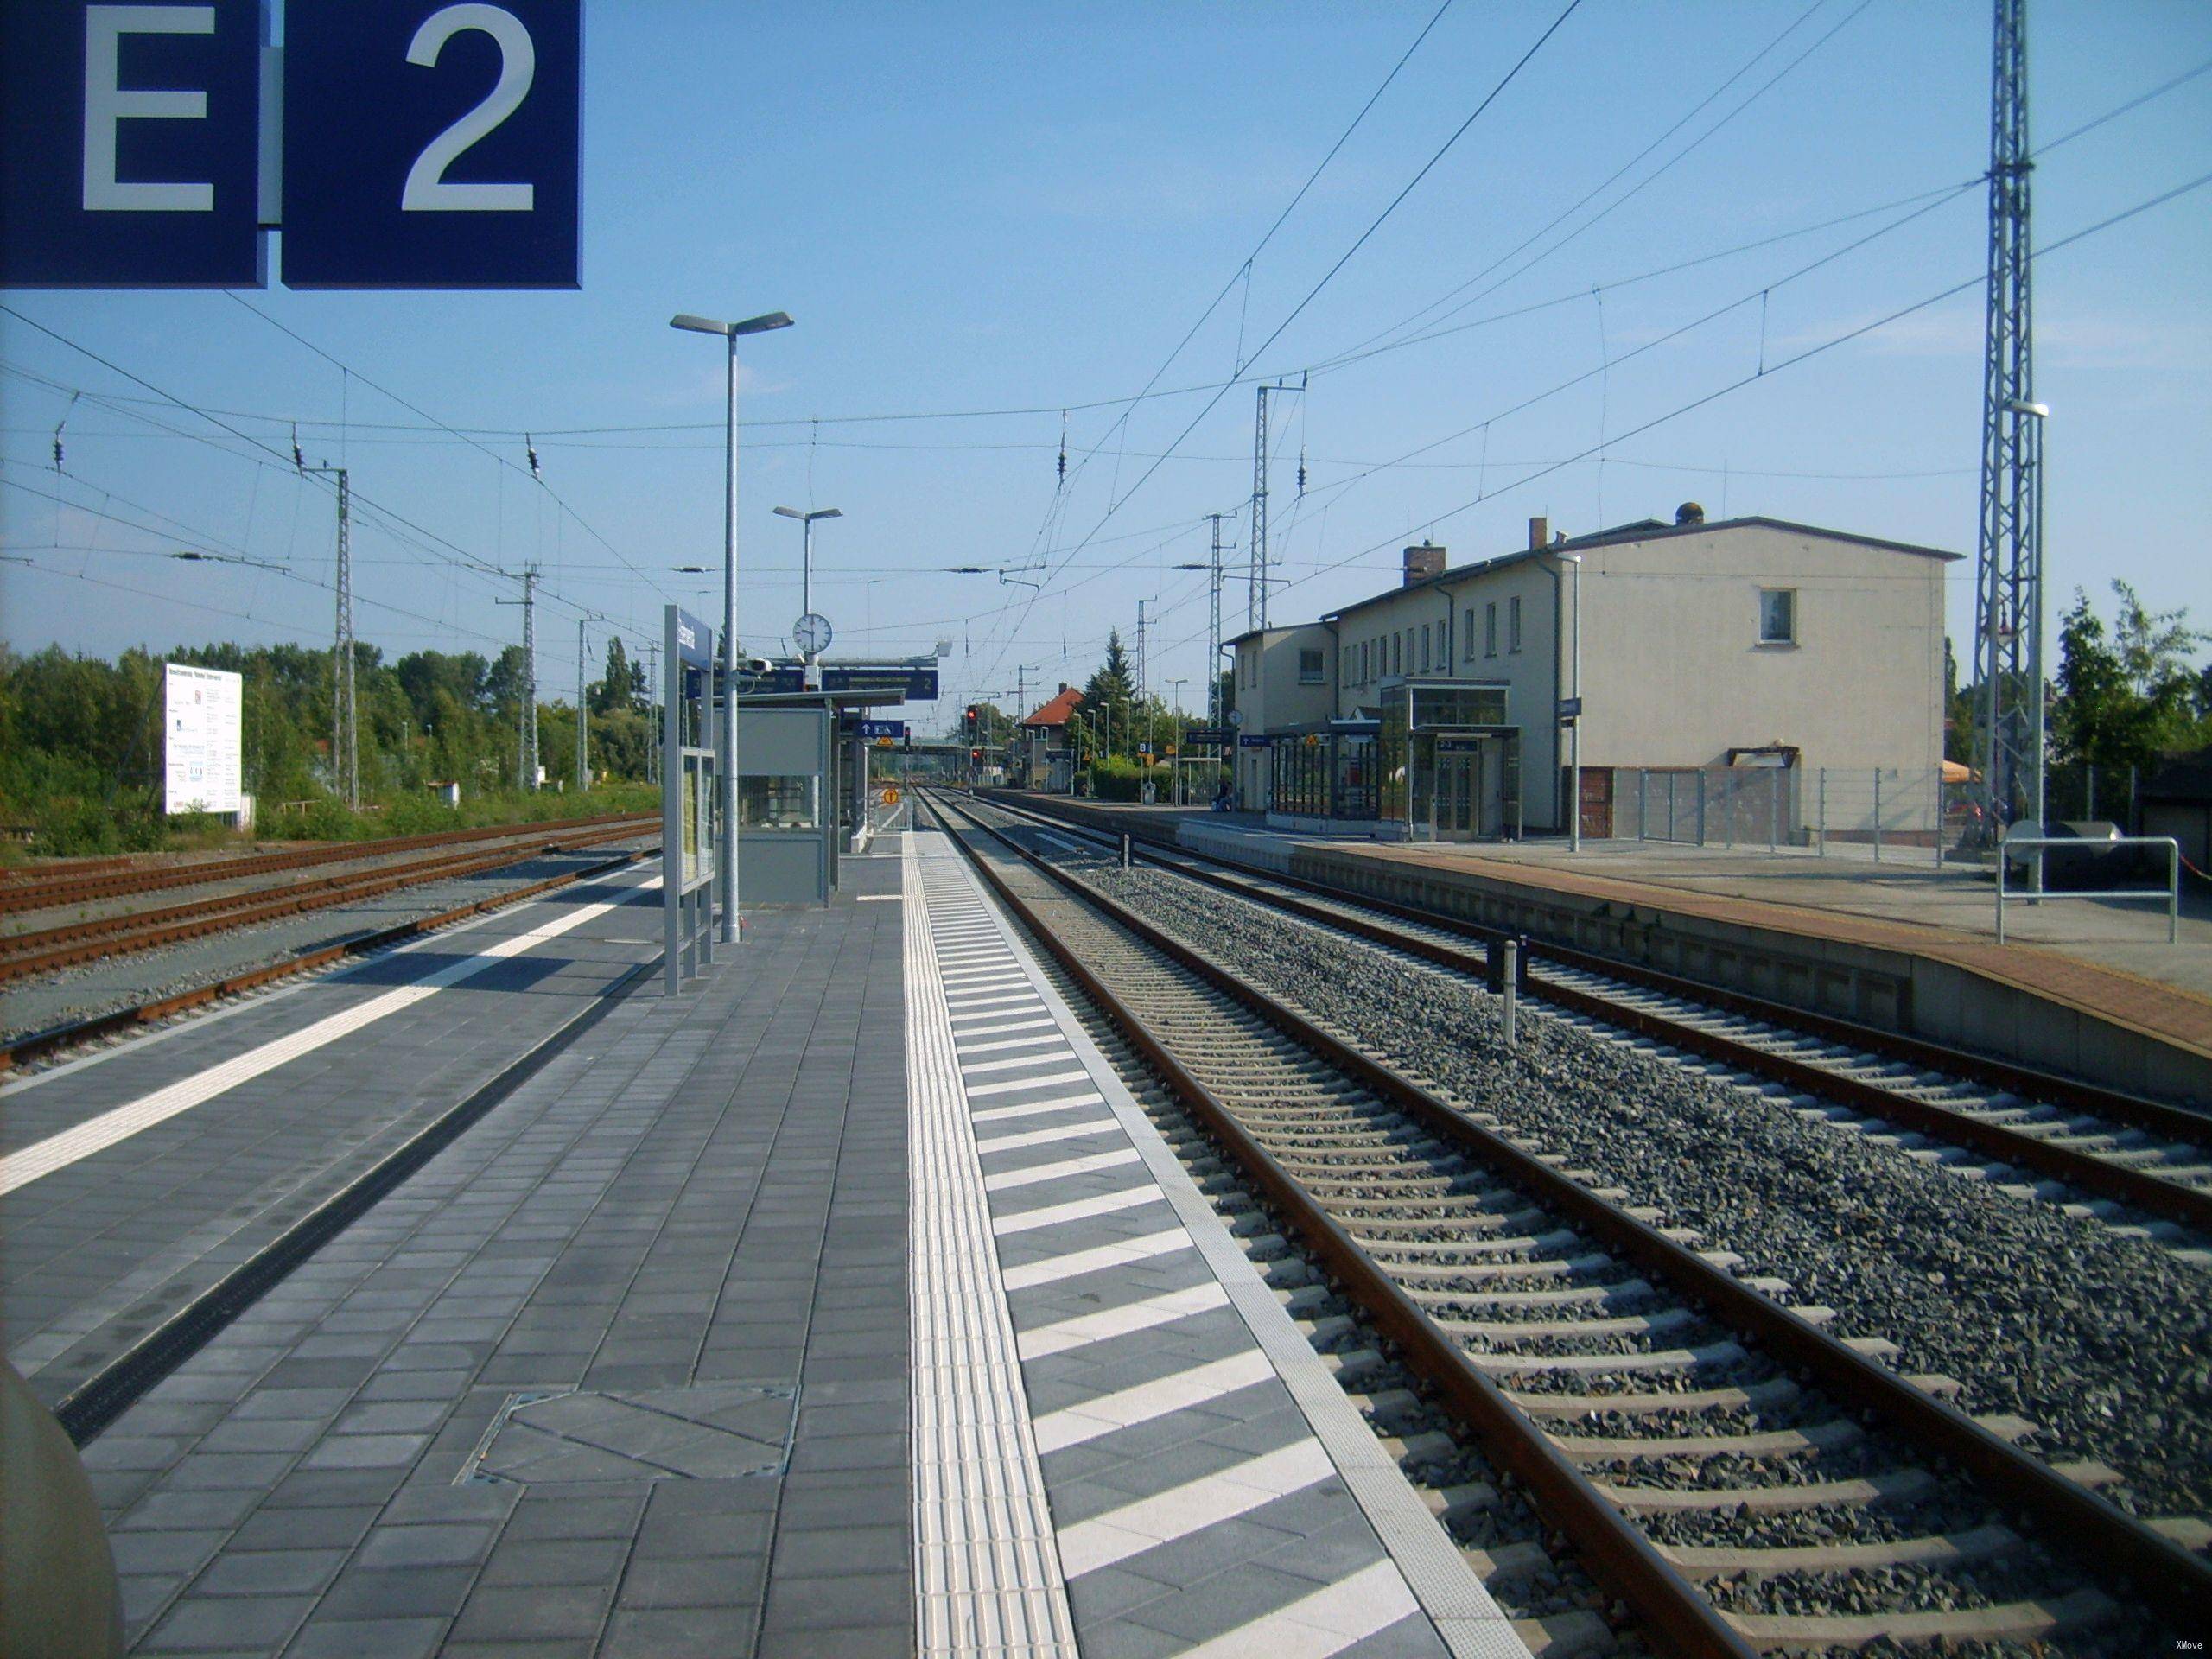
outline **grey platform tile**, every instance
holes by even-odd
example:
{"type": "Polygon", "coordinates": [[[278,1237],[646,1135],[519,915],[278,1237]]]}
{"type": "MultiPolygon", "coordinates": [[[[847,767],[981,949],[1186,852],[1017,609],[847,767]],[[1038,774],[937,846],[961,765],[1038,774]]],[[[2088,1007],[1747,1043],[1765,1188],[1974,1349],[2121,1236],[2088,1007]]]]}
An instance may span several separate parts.
{"type": "Polygon", "coordinates": [[[1165,1659],[1191,1645],[1186,1641],[1124,1618],[1110,1618],[1087,1623],[1082,1631],[1082,1653],[1084,1659],[1165,1659]]]}
{"type": "Polygon", "coordinates": [[[818,1577],[772,1576],[762,1624],[763,1649],[771,1656],[780,1652],[780,1641],[788,1633],[813,1630],[902,1628],[912,1635],[915,1598],[910,1573],[901,1571],[818,1577]]]}
{"type": "Polygon", "coordinates": [[[1190,1643],[1203,1643],[1255,1621],[1313,1592],[1313,1581],[1255,1565],[1245,1560],[1231,1568],[1189,1583],[1181,1594],[1159,1598],[1126,1616],[1129,1622],[1151,1627],[1190,1643]]]}
{"type": "MultiPolygon", "coordinates": [[[[380,1511],[376,1505],[295,1510],[264,1509],[251,1516],[230,1539],[228,1548],[245,1551],[351,1547],[365,1535],[380,1511]]],[[[157,1538],[166,1535],[132,1535],[118,1533],[116,1538],[141,1535],[157,1538]]]]}
{"type": "Polygon", "coordinates": [[[304,1594],[321,1590],[334,1579],[346,1559],[347,1550],[339,1548],[226,1553],[198,1580],[192,1589],[194,1596],[304,1594]]]}
{"type": "Polygon", "coordinates": [[[610,1619],[599,1652],[600,1659],[746,1659],[753,1653],[757,1606],[699,1606],[661,1609],[619,1608],[610,1619]]]}
{"type": "Polygon", "coordinates": [[[469,1566],[478,1562],[491,1551],[497,1529],[486,1523],[426,1524],[378,1527],[362,1546],[356,1559],[360,1567],[370,1568],[469,1566]]]}
{"type": "Polygon", "coordinates": [[[324,1596],[317,1609],[318,1617],[344,1620],[454,1617],[467,1600],[475,1575],[472,1567],[370,1569],[348,1566],[324,1596]]]}
{"type": "Polygon", "coordinates": [[[157,1653],[251,1648],[276,1651],[283,1647],[315,1605],[311,1596],[205,1599],[189,1596],[178,1601],[140,1643],[140,1650],[157,1653]]]}
{"type": "Polygon", "coordinates": [[[753,1606],[761,1603],[769,1578],[764,1555],[703,1555],[656,1560],[640,1557],[622,1577],[620,1603],[625,1610],[753,1606]]]}
{"type": "Polygon", "coordinates": [[[440,1651],[449,1620],[418,1618],[365,1620],[312,1620],[284,1651],[283,1659],[429,1659],[440,1651]]]}

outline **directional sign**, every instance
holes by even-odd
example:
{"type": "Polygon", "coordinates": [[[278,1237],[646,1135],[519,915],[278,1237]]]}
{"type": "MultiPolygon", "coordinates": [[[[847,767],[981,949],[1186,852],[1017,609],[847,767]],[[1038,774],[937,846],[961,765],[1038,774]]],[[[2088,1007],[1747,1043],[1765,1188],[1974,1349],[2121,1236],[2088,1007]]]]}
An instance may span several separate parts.
{"type": "Polygon", "coordinates": [[[1268,748],[1270,745],[1270,740],[1265,734],[1246,734],[1239,736],[1238,744],[1241,748],[1268,748]]]}
{"type": "Polygon", "coordinates": [[[1583,699],[1579,696],[1561,697],[1557,700],[1557,716],[1562,720],[1573,720],[1583,713],[1583,699]]]}
{"type": "Polygon", "coordinates": [[[402,289],[572,288],[580,285],[578,213],[581,141],[582,0],[500,0],[500,3],[440,3],[438,0],[287,0],[284,53],[283,276],[287,286],[402,289]]]}
{"type": "MultiPolygon", "coordinates": [[[[932,701],[938,697],[938,671],[935,667],[899,664],[824,664],[820,667],[820,690],[845,693],[880,693],[881,702],[932,701]]],[[[745,681],[745,690],[759,694],[790,693],[803,690],[802,671],[798,665],[777,665],[745,681]]]]}
{"type": "Polygon", "coordinates": [[[1230,741],[1235,734],[1230,728],[1191,728],[1186,734],[1186,742],[1195,745],[1213,744],[1225,744],[1230,741]]]}
{"type": "Polygon", "coordinates": [[[259,0],[207,0],[207,3],[119,5],[6,0],[0,4],[0,286],[257,287],[264,283],[263,240],[257,230],[259,88],[264,12],[259,0]]]}
{"type": "Polygon", "coordinates": [[[863,720],[858,722],[859,734],[862,738],[870,740],[893,741],[904,739],[907,734],[907,722],[900,720],[863,720]]]}

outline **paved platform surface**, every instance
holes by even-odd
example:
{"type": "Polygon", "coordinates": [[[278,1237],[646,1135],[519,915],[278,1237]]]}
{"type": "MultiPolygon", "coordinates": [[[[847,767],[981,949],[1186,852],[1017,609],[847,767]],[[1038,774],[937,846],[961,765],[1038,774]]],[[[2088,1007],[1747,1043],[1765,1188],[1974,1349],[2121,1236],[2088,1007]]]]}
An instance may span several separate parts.
{"type": "Polygon", "coordinates": [[[1885,948],[1943,961],[2198,1051],[2212,1053],[2212,899],[2185,892],[2179,944],[2166,945],[2164,906],[2088,899],[2007,907],[2007,944],[1994,942],[1993,888],[1975,869],[1935,866],[1929,849],[1909,849],[1877,864],[1866,849],[1833,849],[1826,858],[1797,849],[1774,855],[1635,842],[1588,842],[1578,854],[1554,840],[1503,844],[1374,842],[1250,829],[1228,815],[1084,802],[1093,811],[1141,814],[1162,825],[1193,824],[1211,840],[1249,841],[1262,865],[1283,868],[1290,849],[1305,844],[1346,855],[1427,865],[1721,921],[1885,948]]]}
{"type": "MultiPolygon", "coordinates": [[[[143,1654],[664,1656],[1497,1654],[1526,1651],[1159,1139],[937,836],[908,852],[849,860],[836,904],[748,917],[745,952],[671,1001],[646,975],[409,1180],[243,1313],[86,1448],[122,1573],[132,1649],[143,1654]]],[[[180,1194],[215,1178],[191,1148],[148,1140],[178,1124],[277,1137],[336,1116],[374,1079],[426,1098],[474,1048],[453,987],[412,1003],[457,1023],[439,1043],[397,1010],[357,1033],[369,1048],[293,1055],[135,1133],[111,1115],[164,1069],[190,1077],[313,1024],[302,994],[63,1073],[84,1098],[16,1152],[104,1122],[108,1145],[23,1179],[9,1205],[106,1157],[168,1164],[180,1194]]],[[[505,957],[538,986],[590,964],[601,990],[642,955],[657,915],[616,903],[505,957]]],[[[357,1011],[383,984],[334,988],[334,1011],[357,1011]]],[[[520,941],[548,919],[528,907],[509,923],[520,941]]]]}

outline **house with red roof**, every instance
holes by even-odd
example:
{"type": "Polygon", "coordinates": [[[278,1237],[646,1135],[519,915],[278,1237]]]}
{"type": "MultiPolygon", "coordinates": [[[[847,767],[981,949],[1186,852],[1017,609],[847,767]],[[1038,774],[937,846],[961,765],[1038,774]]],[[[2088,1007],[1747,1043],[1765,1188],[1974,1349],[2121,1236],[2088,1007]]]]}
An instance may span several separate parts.
{"type": "Polygon", "coordinates": [[[1054,696],[1020,723],[1014,756],[1015,785],[1060,793],[1072,793],[1074,751],[1068,730],[1083,700],[1081,692],[1063,683],[1054,696]]]}

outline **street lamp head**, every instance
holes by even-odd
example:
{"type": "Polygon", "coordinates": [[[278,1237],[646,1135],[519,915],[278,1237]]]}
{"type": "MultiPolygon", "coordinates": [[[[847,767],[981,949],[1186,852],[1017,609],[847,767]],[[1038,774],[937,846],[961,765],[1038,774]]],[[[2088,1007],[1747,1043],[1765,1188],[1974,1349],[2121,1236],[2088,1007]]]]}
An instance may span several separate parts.
{"type": "Polygon", "coordinates": [[[2010,411],[2031,416],[2039,420],[2048,418],[2050,408],[2045,404],[2009,398],[2003,406],[2010,411]]]}
{"type": "Polygon", "coordinates": [[[841,510],[835,508],[805,511],[785,505],[779,505],[772,510],[775,514],[798,520],[807,524],[822,519],[842,517],[841,510]]]}
{"type": "Polygon", "coordinates": [[[775,312],[732,324],[690,314],[679,314],[671,319],[671,326],[675,328],[733,338],[792,326],[793,319],[784,312],[775,312]]]}

